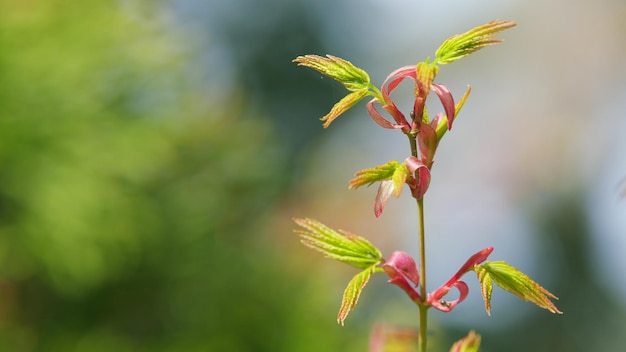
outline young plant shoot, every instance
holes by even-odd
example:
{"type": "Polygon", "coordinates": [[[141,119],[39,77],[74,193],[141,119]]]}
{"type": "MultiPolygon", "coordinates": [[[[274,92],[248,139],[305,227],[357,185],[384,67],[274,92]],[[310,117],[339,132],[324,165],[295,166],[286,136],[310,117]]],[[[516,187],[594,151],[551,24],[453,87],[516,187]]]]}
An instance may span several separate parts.
{"type": "MultiPolygon", "coordinates": [[[[374,205],[374,216],[380,217],[390,196],[398,197],[406,187],[416,202],[419,231],[419,256],[416,260],[405,252],[396,251],[385,257],[366,239],[345,231],[336,231],[313,219],[293,219],[299,228],[295,230],[303,244],[322,253],[327,257],[350,265],[360,270],[349,282],[345,290],[337,318],[338,323],[343,325],[351,310],[355,308],[361,293],[372,275],[379,273],[389,276],[388,283],[398,286],[419,309],[418,351],[427,352],[427,314],[430,308],[449,313],[468,296],[469,286],[462,280],[468,272],[474,272],[479,282],[487,314],[491,313],[491,297],[493,284],[552,313],[561,313],[551,300],[557,298],[522,272],[503,261],[486,261],[495,249],[489,246],[473,254],[448,281],[430,292],[426,286],[424,204],[423,200],[431,182],[431,172],[436,151],[443,137],[452,127],[471,91],[471,86],[456,101],[449,89],[435,80],[441,66],[454,62],[485,47],[502,42],[497,37],[498,33],[516,25],[511,21],[493,21],[449,38],[437,49],[434,56],[416,64],[398,68],[390,74],[379,89],[373,85],[367,72],[348,61],[331,55],[325,57],[314,55],[299,56],[293,62],[312,69],[341,83],[350,92],[333,106],[329,113],[321,118],[324,128],[328,127],[342,114],[366,97],[372,97],[366,105],[369,116],[382,128],[396,130],[408,138],[410,153],[402,161],[392,160],[385,164],[358,171],[349,183],[349,189],[378,184],[374,205]],[[400,112],[391,95],[405,78],[413,82],[414,103],[410,111],[400,112]],[[439,101],[443,110],[431,116],[426,109],[426,101],[434,95],[439,101]]],[[[481,338],[471,330],[468,335],[455,343],[450,351],[478,351],[481,338]]],[[[380,352],[385,345],[371,340],[370,346],[380,352]]]]}

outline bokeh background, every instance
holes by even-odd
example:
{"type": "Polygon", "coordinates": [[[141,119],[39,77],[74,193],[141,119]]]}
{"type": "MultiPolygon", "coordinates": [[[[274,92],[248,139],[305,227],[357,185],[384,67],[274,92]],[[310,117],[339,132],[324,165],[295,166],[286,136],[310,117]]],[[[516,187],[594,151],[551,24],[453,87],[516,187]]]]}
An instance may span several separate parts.
{"type": "MultiPolygon", "coordinates": [[[[310,217],[368,238],[388,254],[397,248],[417,254],[415,207],[409,196],[392,199],[379,220],[372,215],[373,188],[347,191],[347,182],[357,170],[408,156],[405,137],[376,127],[360,104],[324,131],[318,119],[345,93],[341,85],[290,62],[298,55],[333,53],[367,70],[378,85],[395,68],[426,59],[445,38],[496,18],[517,20],[518,26],[501,34],[505,42],[442,68],[438,79],[458,97],[470,83],[473,93],[438,152],[431,187],[426,198],[429,286],[444,283],[471,254],[491,244],[496,248],[490,259],[505,260],[524,271],[560,297],[558,317],[495,289],[491,318],[485,314],[475,282],[470,276],[471,296],[451,314],[430,313],[433,351],[443,350],[473,327],[483,336],[483,351],[618,351],[626,344],[626,199],[626,69],[626,4],[620,0],[577,2],[562,0],[498,1],[202,0],[0,0],[0,351],[365,351],[372,325],[382,323],[416,328],[417,311],[398,288],[386,285],[384,277],[374,277],[343,328],[334,323],[343,288],[355,271],[324,259],[299,244],[290,217],[310,217]]],[[[410,107],[410,86],[400,88],[397,99],[410,107]]]]}

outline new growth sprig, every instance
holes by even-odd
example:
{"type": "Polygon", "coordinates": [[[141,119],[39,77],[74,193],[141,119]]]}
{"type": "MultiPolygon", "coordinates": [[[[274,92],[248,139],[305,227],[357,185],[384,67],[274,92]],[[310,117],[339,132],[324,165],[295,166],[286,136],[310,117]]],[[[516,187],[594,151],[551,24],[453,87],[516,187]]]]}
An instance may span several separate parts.
{"type": "MultiPolygon", "coordinates": [[[[452,63],[487,46],[499,43],[498,33],[516,25],[511,21],[493,21],[449,38],[436,50],[434,58],[394,70],[384,81],[380,89],[373,85],[367,72],[348,61],[331,55],[325,57],[314,55],[299,56],[294,60],[298,65],[311,68],[341,83],[349,92],[321,119],[325,128],[365,97],[371,97],[366,106],[367,112],[376,124],[386,129],[397,130],[408,137],[411,153],[401,162],[393,160],[385,164],[358,171],[349,183],[351,189],[378,183],[374,204],[374,215],[380,217],[390,196],[398,197],[406,186],[417,203],[419,224],[419,257],[417,261],[405,252],[397,251],[386,257],[366,239],[345,231],[336,231],[313,219],[293,219],[302,228],[295,230],[305,245],[323,253],[327,257],[353,266],[361,270],[347,285],[336,321],[343,325],[349,313],[356,305],[363,289],[373,274],[384,273],[390,278],[387,283],[399,286],[419,309],[419,351],[426,352],[426,339],[427,312],[431,307],[443,312],[450,312],[469,295],[469,286],[461,279],[469,272],[476,272],[487,314],[491,313],[491,299],[493,284],[552,313],[561,313],[552,302],[556,297],[520,271],[503,261],[486,261],[494,249],[490,247],[481,250],[471,256],[449,280],[433,291],[428,292],[426,282],[423,199],[431,182],[431,173],[436,151],[443,137],[452,127],[471,92],[470,85],[456,102],[451,92],[446,86],[435,81],[441,65],[452,63]],[[391,95],[405,79],[413,82],[414,103],[408,114],[399,110],[391,95]],[[442,109],[431,117],[425,103],[434,91],[442,109]],[[458,295],[448,298],[454,288],[458,295]]],[[[452,346],[451,351],[478,351],[481,337],[472,332],[452,346]]],[[[378,340],[374,345],[381,346],[378,340]]]]}

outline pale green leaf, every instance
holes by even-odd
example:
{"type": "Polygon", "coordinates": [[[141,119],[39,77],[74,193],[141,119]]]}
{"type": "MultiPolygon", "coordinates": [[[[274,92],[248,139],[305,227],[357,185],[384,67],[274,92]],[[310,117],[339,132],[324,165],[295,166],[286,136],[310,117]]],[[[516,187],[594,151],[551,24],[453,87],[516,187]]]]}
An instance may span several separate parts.
{"type": "Polygon", "coordinates": [[[334,105],[330,112],[320,119],[324,122],[323,127],[326,128],[339,116],[346,111],[352,107],[368,94],[368,89],[363,89],[361,90],[355,91],[347,95],[334,105]]]}
{"type": "Polygon", "coordinates": [[[478,265],[473,268],[477,274],[478,278],[481,288],[481,292],[483,299],[485,303],[485,309],[488,315],[490,315],[491,305],[491,301],[493,286],[491,277],[489,272],[481,266],[478,265]]]}
{"type": "Polygon", "coordinates": [[[337,317],[337,321],[343,325],[345,320],[350,312],[356,305],[363,289],[369,280],[371,275],[374,271],[374,267],[370,267],[361,272],[353,277],[349,283],[344,291],[342,300],[342,304],[337,317]]]}
{"type": "Polygon", "coordinates": [[[394,191],[393,195],[398,198],[401,193],[402,189],[410,173],[407,167],[405,162],[396,168],[392,176],[392,180],[394,187],[394,191]]]}
{"type": "Polygon", "coordinates": [[[344,231],[338,232],[313,219],[294,219],[294,222],[306,230],[297,229],[293,231],[301,237],[301,242],[305,245],[322,253],[327,257],[353,266],[362,269],[377,265],[382,261],[382,254],[377,248],[364,238],[358,236],[344,231]]]}
{"type": "Polygon", "coordinates": [[[365,89],[369,89],[370,85],[370,77],[365,71],[355,66],[349,61],[330,55],[323,57],[316,55],[307,55],[303,56],[299,56],[292,62],[296,62],[299,66],[303,66],[311,68],[327,76],[332,78],[341,83],[349,90],[354,92],[365,89]]]}
{"type": "Polygon", "coordinates": [[[481,49],[486,46],[496,44],[501,42],[501,40],[496,39],[498,32],[515,26],[514,21],[493,21],[484,25],[476,27],[464,33],[453,36],[444,41],[441,46],[437,49],[436,54],[435,63],[440,64],[445,64],[453,62],[474,52],[481,49]]]}
{"type": "Polygon", "coordinates": [[[531,302],[542,308],[554,313],[562,314],[553,303],[551,299],[558,299],[557,297],[541,286],[525,274],[514,267],[503,261],[486,262],[474,268],[478,275],[481,282],[481,286],[483,286],[482,280],[487,280],[491,279],[497,286],[523,299],[531,302]],[[488,278],[481,279],[481,275],[485,275],[488,274],[488,278]],[[487,273],[480,273],[484,271],[487,273]]]}
{"type": "MultiPolygon", "coordinates": [[[[360,187],[364,185],[370,185],[376,182],[381,181],[392,179],[397,171],[397,169],[401,167],[405,168],[404,165],[401,166],[397,161],[393,160],[385,164],[370,168],[358,171],[355,175],[356,177],[351,180],[349,184],[349,188],[351,189],[360,187]]],[[[401,178],[401,173],[396,176],[401,178]]],[[[398,181],[394,181],[395,184],[398,181]]]]}
{"type": "MultiPolygon", "coordinates": [[[[438,74],[439,68],[435,63],[431,63],[428,58],[425,62],[421,62],[417,64],[416,69],[417,79],[421,84],[421,86],[416,85],[414,89],[422,89],[425,91],[420,94],[418,91],[415,92],[416,96],[427,96],[429,93],[432,84],[436,75],[438,74]]],[[[424,118],[428,118],[427,116],[424,118]]],[[[424,112],[426,114],[428,113],[424,112]]]]}

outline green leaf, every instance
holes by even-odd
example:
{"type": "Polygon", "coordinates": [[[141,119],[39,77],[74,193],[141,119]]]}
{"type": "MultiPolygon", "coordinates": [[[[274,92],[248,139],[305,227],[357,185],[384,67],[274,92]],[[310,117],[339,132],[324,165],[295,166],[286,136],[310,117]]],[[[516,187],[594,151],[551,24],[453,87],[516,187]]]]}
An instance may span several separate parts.
{"type": "Polygon", "coordinates": [[[435,63],[431,63],[428,58],[425,62],[421,62],[417,64],[416,69],[417,81],[421,83],[421,86],[416,85],[414,89],[423,89],[424,91],[421,95],[417,90],[415,93],[416,98],[417,96],[426,97],[429,93],[430,89],[436,75],[438,74],[439,68],[435,63]]]}
{"type": "Polygon", "coordinates": [[[316,220],[310,219],[303,219],[293,218],[294,222],[306,230],[298,229],[293,231],[301,237],[301,242],[305,245],[322,253],[327,257],[350,265],[361,269],[365,269],[379,264],[382,259],[382,254],[377,248],[364,238],[358,236],[345,231],[334,231],[316,220]]]}
{"type": "Polygon", "coordinates": [[[436,54],[435,63],[440,64],[445,64],[453,62],[489,45],[500,43],[502,41],[496,39],[498,32],[512,27],[516,25],[513,21],[492,21],[484,25],[472,29],[464,33],[453,36],[444,41],[441,46],[437,49],[436,54]]]}
{"type": "Polygon", "coordinates": [[[397,196],[401,193],[401,188],[404,183],[409,172],[404,164],[399,164],[397,161],[393,160],[385,164],[370,168],[358,171],[355,175],[356,177],[350,180],[349,187],[351,189],[360,187],[364,185],[370,185],[378,181],[393,180],[393,184],[396,189],[393,194],[397,196]]]}
{"type": "Polygon", "coordinates": [[[481,293],[483,297],[485,304],[485,309],[488,315],[490,315],[491,305],[491,300],[493,287],[492,280],[490,273],[481,266],[475,266],[474,269],[477,274],[481,287],[481,293]]]}
{"type": "Polygon", "coordinates": [[[365,71],[355,66],[349,61],[330,55],[323,57],[316,55],[307,55],[303,56],[299,56],[292,61],[298,63],[299,66],[303,66],[311,68],[327,76],[332,78],[341,83],[349,90],[354,92],[365,89],[369,89],[370,85],[370,77],[365,71]]]}
{"type": "Polygon", "coordinates": [[[342,304],[337,317],[338,323],[343,324],[350,311],[354,308],[360,296],[361,292],[382,260],[382,255],[378,249],[367,240],[354,234],[344,231],[334,231],[316,220],[310,219],[303,219],[293,218],[294,222],[306,230],[295,230],[294,232],[300,235],[303,244],[325,254],[325,256],[348,264],[364,270],[352,278],[343,293],[342,304]]]}
{"type": "Polygon", "coordinates": [[[320,119],[324,122],[323,127],[326,128],[339,116],[352,107],[368,94],[367,88],[362,90],[356,91],[347,95],[334,105],[330,112],[320,119]]]}
{"type": "Polygon", "coordinates": [[[343,326],[344,322],[347,317],[349,313],[356,305],[363,289],[369,280],[372,274],[375,270],[375,266],[366,269],[353,277],[349,283],[344,291],[343,295],[342,304],[337,317],[337,321],[343,326]]]}
{"type": "Polygon", "coordinates": [[[343,84],[348,90],[352,92],[336,103],[328,114],[321,118],[324,122],[323,127],[327,128],[336,118],[349,109],[370,93],[370,87],[377,91],[371,84],[369,75],[363,70],[355,66],[349,61],[330,55],[323,57],[316,55],[306,55],[304,56],[299,56],[294,60],[299,66],[303,66],[311,68],[343,84]]]}
{"type": "Polygon", "coordinates": [[[523,299],[531,302],[542,308],[546,309],[553,313],[562,314],[550,299],[558,299],[557,297],[541,286],[525,274],[507,263],[503,261],[497,261],[495,262],[486,262],[480,265],[476,265],[473,269],[477,274],[480,282],[486,309],[489,314],[490,308],[490,303],[492,287],[492,280],[498,286],[507,291],[523,299]]]}
{"type": "Polygon", "coordinates": [[[393,193],[394,197],[398,197],[401,193],[402,188],[406,180],[410,173],[409,169],[407,167],[405,162],[396,168],[391,178],[395,189],[393,193]]]}
{"type": "Polygon", "coordinates": [[[450,350],[450,352],[478,352],[480,347],[481,337],[472,330],[468,334],[467,336],[459,340],[454,344],[450,350]]]}

